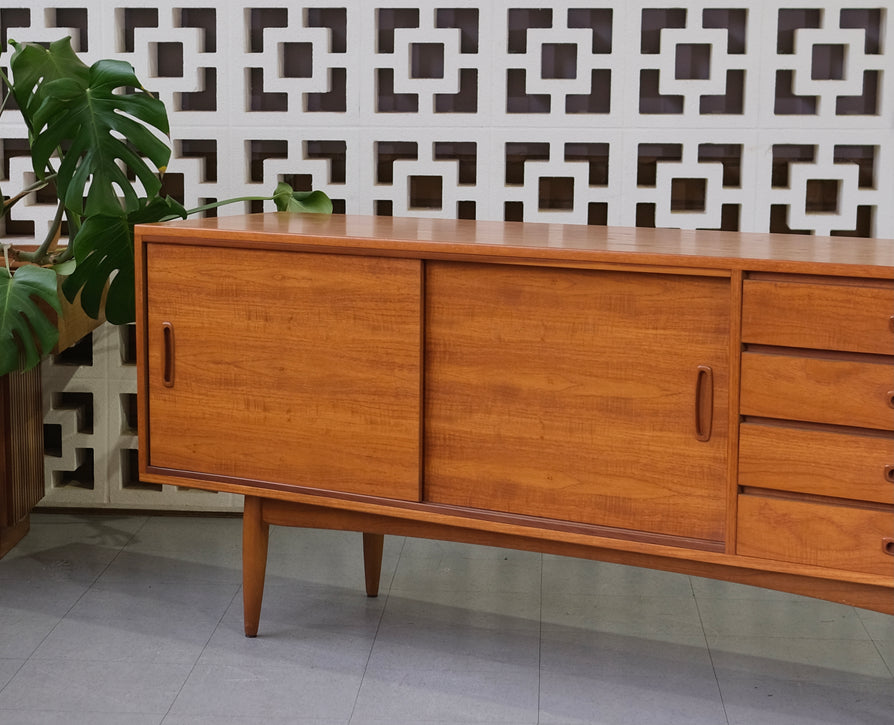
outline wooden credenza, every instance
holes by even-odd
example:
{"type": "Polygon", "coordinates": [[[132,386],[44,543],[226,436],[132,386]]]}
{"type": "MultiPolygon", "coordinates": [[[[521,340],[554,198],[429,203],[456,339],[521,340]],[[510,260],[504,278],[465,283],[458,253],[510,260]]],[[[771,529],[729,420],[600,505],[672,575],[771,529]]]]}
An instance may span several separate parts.
{"type": "Polygon", "coordinates": [[[362,531],[367,594],[377,593],[383,535],[393,533],[565,554],[746,583],[894,613],[894,241],[781,235],[272,213],[137,227],[140,475],[143,481],[244,494],[245,629],[249,636],[258,631],[269,524],[362,531]]]}

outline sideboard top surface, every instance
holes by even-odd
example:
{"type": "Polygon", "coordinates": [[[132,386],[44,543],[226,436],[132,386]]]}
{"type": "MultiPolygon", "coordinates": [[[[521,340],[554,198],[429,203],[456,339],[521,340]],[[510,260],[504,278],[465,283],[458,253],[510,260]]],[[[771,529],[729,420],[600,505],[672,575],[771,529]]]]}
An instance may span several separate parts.
{"type": "Polygon", "coordinates": [[[171,222],[137,226],[137,239],[266,248],[313,248],[317,251],[369,253],[426,258],[562,264],[644,264],[774,272],[810,273],[894,278],[894,240],[801,235],[623,227],[368,216],[299,214],[275,212],[171,222]]]}

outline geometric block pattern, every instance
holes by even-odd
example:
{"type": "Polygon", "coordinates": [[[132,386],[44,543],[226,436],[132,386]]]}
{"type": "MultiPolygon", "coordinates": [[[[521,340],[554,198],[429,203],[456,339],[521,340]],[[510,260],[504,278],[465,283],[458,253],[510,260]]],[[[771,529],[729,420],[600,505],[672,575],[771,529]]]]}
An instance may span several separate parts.
{"type": "Polygon", "coordinates": [[[165,487],[141,483],[137,474],[137,431],[135,338],[133,325],[117,327],[106,323],[60,355],[46,359],[42,364],[45,443],[45,471],[46,495],[41,505],[56,507],[166,509],[228,511],[241,509],[241,497],[231,494],[165,487]]]}
{"type": "MultiPolygon", "coordinates": [[[[326,190],[340,213],[786,232],[894,238],[894,15],[889,2],[684,0],[670,4],[635,0],[429,0],[270,2],[176,0],[163,6],[102,0],[46,0],[39,9],[23,3],[0,5],[0,66],[8,67],[8,38],[46,42],[68,34],[87,63],[107,56],[131,62],[146,87],[161,96],[169,111],[174,152],[165,178],[166,191],[190,208],[215,200],[271,193],[277,182],[326,190]]],[[[121,484],[134,439],[120,424],[121,399],[134,391],[130,370],[115,363],[101,374],[51,368],[46,376],[49,427],[66,444],[48,471],[55,484],[47,500],[150,506],[169,494],[121,484]],[[88,393],[93,397],[92,433],[84,424],[88,393]],[[94,489],[76,480],[93,467],[94,489]]],[[[0,186],[21,187],[32,178],[24,147],[27,131],[13,109],[0,116],[0,186]]],[[[54,214],[46,199],[33,193],[0,228],[0,233],[25,239],[42,237],[54,214]]],[[[218,210],[222,215],[273,208],[259,202],[246,202],[218,210]]],[[[171,491],[179,502],[200,494],[171,491]]],[[[102,332],[93,345],[111,345],[102,332]]]]}

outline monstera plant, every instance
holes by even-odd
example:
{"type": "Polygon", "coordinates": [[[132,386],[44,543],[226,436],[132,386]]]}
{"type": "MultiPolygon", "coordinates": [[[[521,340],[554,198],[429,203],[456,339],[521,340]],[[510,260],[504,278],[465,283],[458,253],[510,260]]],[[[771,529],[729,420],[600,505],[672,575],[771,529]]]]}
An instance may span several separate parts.
{"type": "Polygon", "coordinates": [[[58,206],[48,235],[36,249],[21,249],[4,242],[0,281],[0,374],[33,367],[57,345],[61,294],[70,302],[80,299],[80,307],[92,318],[104,317],[117,325],[135,320],[133,225],[184,217],[228,203],[252,200],[272,200],[280,211],[332,212],[331,202],[322,191],[294,192],[288,184],[280,183],[271,197],[239,197],[188,210],[162,191],[163,175],[171,155],[168,118],[164,104],[144,88],[127,62],[106,59],[87,67],[73,50],[67,37],[47,46],[10,42],[14,50],[9,65],[9,77],[0,70],[0,114],[13,98],[26,124],[35,182],[8,196],[1,191],[3,219],[16,204],[39,190],[54,191],[58,206]],[[68,244],[58,243],[65,222],[68,244]]]}

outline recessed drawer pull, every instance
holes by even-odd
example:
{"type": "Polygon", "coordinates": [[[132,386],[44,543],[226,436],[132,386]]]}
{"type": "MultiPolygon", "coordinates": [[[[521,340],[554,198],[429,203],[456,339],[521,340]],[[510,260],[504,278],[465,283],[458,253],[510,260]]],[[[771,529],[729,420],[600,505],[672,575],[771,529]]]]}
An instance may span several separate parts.
{"type": "Polygon", "coordinates": [[[174,331],[172,323],[168,322],[162,322],[163,344],[163,366],[162,370],[163,378],[162,382],[165,387],[173,387],[174,383],[174,331]]]}
{"type": "Polygon", "coordinates": [[[706,365],[698,365],[697,370],[695,392],[695,436],[698,441],[703,442],[709,441],[711,437],[713,417],[713,371],[711,367],[706,365]]]}
{"type": "Polygon", "coordinates": [[[884,474],[885,480],[890,483],[894,483],[894,465],[886,465],[885,467],[884,474]]]}
{"type": "Polygon", "coordinates": [[[889,407],[894,408],[894,390],[890,391],[888,391],[887,396],[887,403],[889,407]]]}
{"type": "Polygon", "coordinates": [[[882,539],[882,546],[883,552],[889,555],[894,556],[894,537],[887,537],[882,539]]]}

